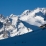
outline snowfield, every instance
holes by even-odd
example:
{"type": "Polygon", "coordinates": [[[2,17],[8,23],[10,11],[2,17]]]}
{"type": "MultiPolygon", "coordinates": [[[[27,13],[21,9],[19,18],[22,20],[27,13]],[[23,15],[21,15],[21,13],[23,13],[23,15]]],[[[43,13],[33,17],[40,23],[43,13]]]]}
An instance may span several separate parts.
{"type": "Polygon", "coordinates": [[[35,33],[35,30],[39,29],[40,26],[44,24],[46,24],[46,8],[38,8],[31,11],[29,10],[26,10],[20,15],[19,16],[12,14],[10,16],[4,17],[4,16],[0,14],[0,40],[6,39],[10,37],[13,37],[26,34],[31,32],[32,34],[33,30],[35,33]]]}

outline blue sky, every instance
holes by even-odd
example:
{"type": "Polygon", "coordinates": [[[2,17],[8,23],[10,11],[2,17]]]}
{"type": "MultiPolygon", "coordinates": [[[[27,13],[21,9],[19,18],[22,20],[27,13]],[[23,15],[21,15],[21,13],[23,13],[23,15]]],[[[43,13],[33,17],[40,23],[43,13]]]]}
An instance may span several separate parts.
{"type": "Polygon", "coordinates": [[[27,9],[32,10],[38,7],[46,7],[46,0],[0,0],[0,14],[2,14],[6,16],[8,16],[13,13],[14,14],[18,15],[22,13],[23,11],[27,9]]]}

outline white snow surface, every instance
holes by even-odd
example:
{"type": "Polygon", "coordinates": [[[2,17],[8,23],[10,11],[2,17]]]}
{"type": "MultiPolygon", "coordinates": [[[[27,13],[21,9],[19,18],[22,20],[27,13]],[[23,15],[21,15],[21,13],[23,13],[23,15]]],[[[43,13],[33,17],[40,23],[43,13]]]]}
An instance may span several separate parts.
{"type": "MultiPolygon", "coordinates": [[[[46,24],[46,20],[43,20],[46,18],[43,16],[46,16],[46,8],[37,8],[37,9],[30,11],[31,10],[26,10],[19,16],[12,14],[8,17],[1,17],[1,14],[0,17],[0,23],[3,23],[2,25],[4,26],[1,27],[0,28],[0,40],[5,39],[11,37],[17,36],[18,35],[22,35],[33,31],[33,29],[31,29],[25,26],[21,21],[25,21],[25,22],[30,24],[31,25],[37,26],[38,27],[44,24],[46,24]],[[38,13],[41,12],[43,14],[38,13]],[[19,24],[16,23],[20,22],[19,23],[19,24]],[[37,13],[39,14],[36,14],[37,13]],[[10,21],[10,19],[11,19],[11,20],[10,21]],[[19,20],[18,21],[18,19],[19,19],[19,20]]],[[[1,24],[0,25],[1,26],[1,24]]]]}

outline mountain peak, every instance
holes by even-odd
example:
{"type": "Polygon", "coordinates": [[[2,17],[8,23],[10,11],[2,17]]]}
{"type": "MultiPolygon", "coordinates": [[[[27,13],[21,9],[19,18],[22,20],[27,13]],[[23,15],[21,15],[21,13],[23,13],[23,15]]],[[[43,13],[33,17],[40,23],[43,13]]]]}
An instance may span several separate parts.
{"type": "Polygon", "coordinates": [[[26,10],[21,14],[24,15],[28,15],[31,11],[30,10],[26,10]]]}
{"type": "Polygon", "coordinates": [[[46,8],[35,8],[37,9],[33,10],[35,13],[42,12],[44,15],[46,12],[46,8]]]}
{"type": "Polygon", "coordinates": [[[0,18],[1,18],[5,17],[1,14],[0,13],[0,18]]]}

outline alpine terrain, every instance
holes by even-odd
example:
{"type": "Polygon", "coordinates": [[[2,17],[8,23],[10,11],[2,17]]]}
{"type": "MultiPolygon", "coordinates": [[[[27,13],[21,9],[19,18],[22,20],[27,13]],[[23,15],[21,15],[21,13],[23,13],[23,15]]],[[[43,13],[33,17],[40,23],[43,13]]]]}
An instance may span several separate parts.
{"type": "Polygon", "coordinates": [[[14,46],[45,46],[46,44],[46,39],[45,41],[46,37],[46,8],[36,8],[38,9],[30,10],[25,10],[22,14],[18,15],[11,14],[11,15],[6,17],[1,14],[0,15],[0,46],[11,46],[9,45],[14,46]],[[43,25],[45,26],[42,26],[43,25]]]}

